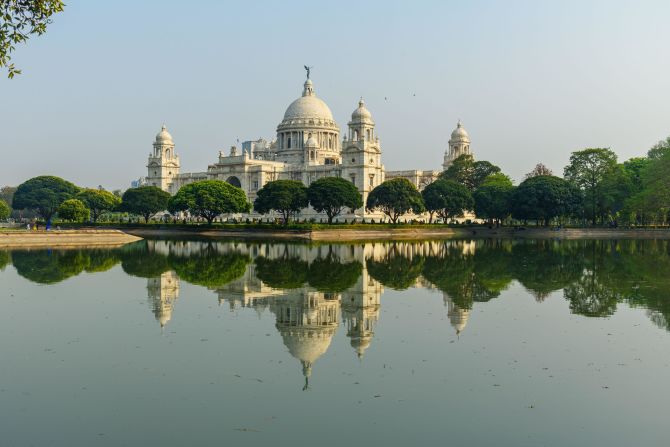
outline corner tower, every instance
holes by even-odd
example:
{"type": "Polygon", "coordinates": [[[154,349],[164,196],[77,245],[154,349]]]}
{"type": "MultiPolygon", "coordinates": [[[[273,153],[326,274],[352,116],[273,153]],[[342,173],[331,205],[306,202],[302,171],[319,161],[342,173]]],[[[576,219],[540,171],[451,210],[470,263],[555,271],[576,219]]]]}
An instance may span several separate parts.
{"type": "Polygon", "coordinates": [[[353,182],[362,195],[364,204],[366,202],[368,193],[378,185],[384,181],[384,170],[381,160],[381,145],[375,131],[375,124],[370,111],[366,108],[364,100],[361,98],[348,123],[348,133],[345,137],[342,144],[342,177],[353,182]]]}
{"type": "Polygon", "coordinates": [[[455,159],[464,154],[471,154],[470,147],[470,139],[468,133],[463,126],[459,119],[456,129],[451,133],[451,137],[448,143],[449,147],[445,153],[444,160],[442,167],[445,170],[452,164],[455,159]]]}
{"type": "Polygon", "coordinates": [[[158,187],[165,191],[173,193],[171,190],[174,180],[179,173],[180,165],[179,158],[175,151],[175,146],[172,137],[164,124],[161,130],[156,136],[153,146],[153,152],[149,155],[147,167],[148,173],[146,180],[146,185],[158,187]]]}

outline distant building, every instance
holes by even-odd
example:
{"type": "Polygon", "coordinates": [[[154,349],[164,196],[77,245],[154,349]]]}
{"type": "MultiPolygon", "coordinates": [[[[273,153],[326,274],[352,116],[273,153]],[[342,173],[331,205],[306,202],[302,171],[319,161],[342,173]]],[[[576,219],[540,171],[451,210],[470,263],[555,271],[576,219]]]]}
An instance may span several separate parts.
{"type": "MultiPolygon", "coordinates": [[[[382,163],[382,152],[380,139],[376,133],[374,121],[362,98],[348,121],[345,135],[340,138],[340,129],[326,103],[316,96],[313,83],[309,78],[304,83],[302,95],[290,104],[276,130],[276,138],[271,141],[261,139],[243,142],[240,149],[233,145],[227,153],[220,151],[216,162],[208,166],[205,171],[192,173],[180,173],[180,162],[172,136],[164,125],[153,142],[153,150],[148,159],[146,178],[140,179],[132,184],[154,185],[174,195],[182,185],[205,179],[220,179],[243,189],[251,202],[255,199],[257,191],[270,181],[281,179],[300,180],[306,185],[322,177],[341,177],[352,182],[362,194],[364,203],[370,191],[386,179],[404,177],[420,189],[436,180],[441,170],[414,170],[386,171],[382,163]]],[[[447,168],[460,154],[471,153],[469,136],[459,120],[457,127],[452,133],[444,156],[443,169],[447,168]]],[[[356,211],[355,217],[374,216],[363,208],[356,211]]]]}

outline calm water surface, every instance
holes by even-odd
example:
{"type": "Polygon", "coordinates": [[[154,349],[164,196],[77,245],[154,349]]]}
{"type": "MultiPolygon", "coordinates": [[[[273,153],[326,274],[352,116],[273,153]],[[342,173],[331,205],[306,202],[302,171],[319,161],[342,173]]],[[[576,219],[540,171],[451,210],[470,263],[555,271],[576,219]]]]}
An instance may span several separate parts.
{"type": "Polygon", "coordinates": [[[467,445],[472,446],[660,446],[669,444],[668,414],[670,363],[670,246],[667,241],[492,241],[488,240],[331,245],[166,241],[145,241],[116,249],[0,251],[0,446],[215,446],[467,445]]]}

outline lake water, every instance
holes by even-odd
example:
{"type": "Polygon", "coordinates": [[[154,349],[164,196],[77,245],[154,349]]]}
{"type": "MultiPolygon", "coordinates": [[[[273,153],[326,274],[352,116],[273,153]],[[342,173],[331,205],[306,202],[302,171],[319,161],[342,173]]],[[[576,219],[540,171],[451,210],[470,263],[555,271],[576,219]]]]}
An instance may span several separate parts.
{"type": "Polygon", "coordinates": [[[547,241],[454,240],[450,241],[320,245],[186,241],[144,241],[117,249],[0,251],[0,446],[343,446],[381,445],[528,446],[656,446],[669,445],[668,406],[670,399],[670,246],[667,241],[547,241]]]}

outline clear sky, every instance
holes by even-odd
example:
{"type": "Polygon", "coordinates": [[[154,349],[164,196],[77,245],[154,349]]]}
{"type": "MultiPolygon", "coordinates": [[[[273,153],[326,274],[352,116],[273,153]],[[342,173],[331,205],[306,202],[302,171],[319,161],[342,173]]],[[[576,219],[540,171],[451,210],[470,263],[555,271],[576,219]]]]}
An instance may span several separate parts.
{"type": "Polygon", "coordinates": [[[491,160],[518,181],[540,161],[560,174],[572,151],[588,147],[612,147],[622,160],[644,154],[651,145],[670,134],[669,1],[361,1],[210,1],[68,0],[65,12],[58,15],[44,36],[32,38],[27,45],[18,45],[13,60],[24,72],[13,80],[0,77],[0,185],[15,185],[30,177],[46,173],[61,176],[85,187],[127,188],[130,181],[146,174],[146,160],[156,133],[164,121],[174,137],[183,172],[202,171],[237,140],[272,138],[286,108],[302,91],[305,64],[314,66],[312,77],[317,95],[326,101],[343,130],[361,95],[374,116],[381,142],[386,169],[439,169],[449,136],[460,117],[470,134],[475,158],[491,160]]]}

